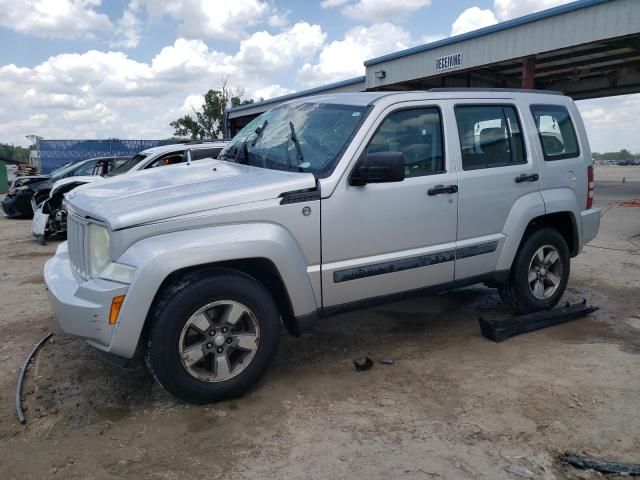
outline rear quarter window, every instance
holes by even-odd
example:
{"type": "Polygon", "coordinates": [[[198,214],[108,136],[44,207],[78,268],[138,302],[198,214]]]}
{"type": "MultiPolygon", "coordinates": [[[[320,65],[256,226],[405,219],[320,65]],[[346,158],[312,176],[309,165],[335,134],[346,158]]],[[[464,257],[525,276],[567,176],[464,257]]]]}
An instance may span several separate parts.
{"type": "Polygon", "coordinates": [[[579,157],[580,151],[574,126],[568,111],[565,107],[553,105],[532,105],[530,108],[536,125],[545,161],[551,161],[579,157]]]}

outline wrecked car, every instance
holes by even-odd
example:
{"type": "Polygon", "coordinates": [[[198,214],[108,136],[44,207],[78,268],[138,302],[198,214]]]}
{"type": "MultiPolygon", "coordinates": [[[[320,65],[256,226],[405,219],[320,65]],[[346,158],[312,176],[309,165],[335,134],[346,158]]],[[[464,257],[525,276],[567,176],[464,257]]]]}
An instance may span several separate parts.
{"type": "Polygon", "coordinates": [[[296,337],[323,317],[400,298],[481,283],[498,289],[503,300],[518,313],[541,311],[556,306],[567,286],[571,261],[598,232],[601,212],[593,206],[593,167],[587,135],[577,107],[569,97],[542,92],[503,90],[435,90],[419,92],[370,92],[321,95],[286,102],[252,120],[221,153],[219,159],[145,172],[101,182],[68,193],[68,239],[45,264],[44,275],[52,307],[64,332],[83,338],[110,360],[123,365],[139,351],[154,378],[170,393],[189,402],[208,403],[240,395],[253,388],[276,354],[283,326],[296,337]]]}
{"type": "MultiPolygon", "coordinates": [[[[34,214],[32,225],[32,233],[40,242],[44,242],[51,237],[66,235],[66,213],[63,203],[64,196],[76,187],[102,180],[103,176],[75,176],[57,181],[46,195],[34,198],[32,202],[34,214]]],[[[190,149],[192,160],[199,160],[205,158],[216,158],[228,142],[222,141],[214,141],[162,146],[145,150],[122,162],[115,168],[104,175],[105,179],[150,168],[175,164],[183,162],[185,149],[190,149]]]]}
{"type": "Polygon", "coordinates": [[[56,181],[69,177],[83,175],[104,175],[125,161],[129,157],[115,157],[111,156],[86,159],[73,163],[66,163],[55,170],[49,175],[28,176],[16,177],[8,193],[3,200],[2,205],[5,216],[12,218],[31,218],[35,212],[34,204],[47,197],[52,186],[56,181]]]}

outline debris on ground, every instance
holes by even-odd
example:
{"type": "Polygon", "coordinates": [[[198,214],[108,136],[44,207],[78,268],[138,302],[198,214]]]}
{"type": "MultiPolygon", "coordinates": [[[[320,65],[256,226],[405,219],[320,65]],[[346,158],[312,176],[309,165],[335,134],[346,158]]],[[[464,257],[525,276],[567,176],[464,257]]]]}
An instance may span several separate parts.
{"type": "Polygon", "coordinates": [[[586,315],[600,309],[587,304],[586,298],[580,303],[571,305],[567,302],[564,306],[552,309],[513,317],[509,319],[499,320],[487,320],[481,317],[479,319],[480,328],[483,336],[497,343],[519,334],[531,332],[539,329],[563,323],[586,315]]]}
{"type": "Polygon", "coordinates": [[[586,470],[589,469],[598,471],[604,473],[612,473],[632,475],[640,475],[640,464],[636,464],[606,461],[605,461],[569,453],[565,453],[562,457],[563,461],[577,468],[586,470]]]}
{"type": "Polygon", "coordinates": [[[513,465],[505,469],[508,472],[524,478],[533,478],[535,477],[534,473],[525,467],[518,465],[513,465]]]}
{"type": "Polygon", "coordinates": [[[372,368],[374,364],[372,360],[370,358],[366,357],[363,362],[353,361],[355,369],[358,372],[366,371],[372,368]]]}
{"type": "Polygon", "coordinates": [[[394,365],[395,363],[396,362],[392,359],[384,358],[385,359],[381,359],[380,363],[387,365],[394,365]]]}
{"type": "Polygon", "coordinates": [[[22,387],[27,368],[32,358],[38,350],[54,333],[50,332],[41,339],[35,346],[29,354],[26,359],[23,366],[20,371],[19,377],[16,390],[16,411],[18,419],[21,424],[24,424],[26,421],[21,404],[22,391],[22,387]]]}
{"type": "Polygon", "coordinates": [[[635,198],[637,199],[632,199],[630,200],[617,202],[618,205],[622,207],[640,207],[640,198],[635,198]]]}

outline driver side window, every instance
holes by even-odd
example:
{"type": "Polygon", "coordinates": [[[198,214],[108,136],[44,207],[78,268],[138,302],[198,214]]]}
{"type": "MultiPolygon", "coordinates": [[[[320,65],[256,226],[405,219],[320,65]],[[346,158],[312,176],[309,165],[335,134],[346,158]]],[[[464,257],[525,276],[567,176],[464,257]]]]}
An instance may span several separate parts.
{"type": "Polygon", "coordinates": [[[94,175],[94,169],[96,165],[96,161],[89,161],[91,162],[87,162],[74,170],[73,172],[73,176],[89,176],[94,175]]]}
{"type": "Polygon", "coordinates": [[[388,115],[380,126],[367,147],[366,153],[393,152],[400,152],[404,153],[405,169],[405,177],[415,177],[444,172],[444,160],[441,117],[439,109],[432,107],[402,110],[394,112],[388,115]]]}
{"type": "Polygon", "coordinates": [[[153,168],[171,165],[179,163],[182,163],[183,159],[183,152],[171,152],[173,153],[166,154],[160,157],[147,166],[148,169],[153,168]]]}

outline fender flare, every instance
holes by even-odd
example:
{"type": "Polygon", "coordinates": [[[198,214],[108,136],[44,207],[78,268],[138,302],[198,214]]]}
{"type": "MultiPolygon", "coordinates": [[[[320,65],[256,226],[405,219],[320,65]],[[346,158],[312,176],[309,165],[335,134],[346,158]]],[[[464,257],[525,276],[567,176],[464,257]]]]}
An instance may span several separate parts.
{"type": "Polygon", "coordinates": [[[142,239],[131,246],[118,258],[117,262],[135,266],[137,270],[127,293],[112,337],[110,351],[117,355],[131,358],[135,351],[150,308],[159,289],[170,274],[186,268],[210,265],[226,261],[261,258],[271,261],[278,271],[290,300],[294,315],[299,318],[316,312],[318,307],[312,285],[307,273],[307,261],[300,247],[290,233],[280,225],[269,223],[241,223],[192,229],[162,234],[142,239]]]}
{"type": "Polygon", "coordinates": [[[516,200],[510,211],[504,226],[503,231],[505,239],[496,267],[496,271],[506,270],[510,270],[527,227],[534,218],[545,215],[545,206],[543,197],[540,191],[535,191],[522,196],[516,200]]]}

